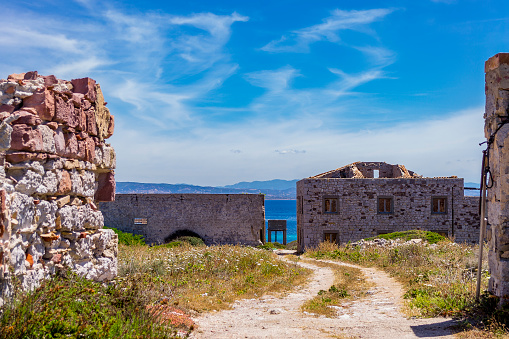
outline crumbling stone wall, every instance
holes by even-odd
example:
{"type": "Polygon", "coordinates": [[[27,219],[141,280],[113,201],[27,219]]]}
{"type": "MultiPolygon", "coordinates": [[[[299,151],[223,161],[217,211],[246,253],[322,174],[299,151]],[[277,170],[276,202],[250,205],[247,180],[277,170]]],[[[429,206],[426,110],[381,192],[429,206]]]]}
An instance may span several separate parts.
{"type": "Polygon", "coordinates": [[[337,234],[336,239],[341,244],[384,233],[417,229],[435,231],[454,238],[458,242],[477,242],[479,226],[478,199],[474,197],[463,197],[463,178],[422,178],[411,171],[413,178],[406,178],[410,171],[401,171],[401,178],[356,178],[354,172],[358,168],[357,163],[327,173],[325,177],[319,175],[297,181],[297,230],[299,250],[316,246],[326,238],[325,234],[337,234]],[[446,198],[446,213],[432,214],[432,197],[446,198]],[[393,212],[389,213],[378,213],[378,200],[381,197],[392,199],[393,212]],[[337,199],[338,208],[336,213],[327,213],[324,209],[325,199],[337,199]],[[341,178],[344,168],[354,168],[352,178],[341,178]]]}
{"type": "Polygon", "coordinates": [[[487,60],[485,64],[486,98],[485,117],[485,135],[489,142],[489,165],[493,180],[493,187],[488,189],[487,208],[489,229],[486,236],[489,242],[489,260],[490,274],[489,291],[500,297],[503,304],[509,302],[509,124],[504,124],[509,118],[509,53],[500,53],[487,60]]]}
{"type": "Polygon", "coordinates": [[[104,215],[106,226],[116,228],[126,232],[142,235],[148,244],[160,244],[177,231],[190,231],[195,233],[203,239],[207,245],[218,244],[239,244],[256,246],[264,242],[265,234],[265,219],[264,196],[260,194],[117,194],[114,203],[101,203],[99,207],[104,215]]]}
{"type": "Polygon", "coordinates": [[[66,266],[76,271],[79,275],[98,280],[112,279],[117,273],[117,238],[113,231],[103,229],[103,216],[96,206],[95,201],[113,201],[115,192],[114,170],[115,166],[115,154],[113,148],[104,141],[112,135],[114,126],[113,116],[108,112],[99,84],[89,78],[66,81],[58,79],[54,76],[41,76],[34,72],[10,75],[7,80],[0,80],[0,305],[12,292],[12,285],[15,279],[26,289],[34,288],[42,280],[66,266]]]}

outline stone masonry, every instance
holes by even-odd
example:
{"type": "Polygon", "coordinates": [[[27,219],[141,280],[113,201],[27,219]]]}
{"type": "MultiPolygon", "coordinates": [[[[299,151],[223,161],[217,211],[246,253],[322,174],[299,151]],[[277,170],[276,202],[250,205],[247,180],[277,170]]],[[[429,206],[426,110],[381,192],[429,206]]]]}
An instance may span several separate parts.
{"type": "Polygon", "coordinates": [[[509,53],[499,53],[485,62],[485,79],[486,83],[485,90],[486,95],[485,120],[485,135],[488,140],[489,154],[489,165],[494,185],[488,189],[487,206],[489,230],[486,235],[489,243],[489,260],[490,274],[489,291],[501,298],[501,304],[509,303],[509,124],[505,124],[509,118],[509,53]]]}
{"type": "Polygon", "coordinates": [[[68,266],[82,276],[100,281],[113,278],[117,271],[117,238],[114,232],[103,229],[103,216],[96,206],[96,201],[113,201],[115,194],[115,183],[114,179],[115,155],[113,148],[104,141],[113,134],[114,120],[107,108],[99,85],[93,79],[87,78],[64,81],[52,76],[42,76],[35,72],[8,75],[7,80],[0,80],[0,295],[0,306],[12,293],[13,284],[18,282],[23,289],[31,289],[60,269],[68,266]]]}
{"type": "Polygon", "coordinates": [[[446,236],[450,236],[459,242],[477,242],[479,229],[478,197],[463,197],[463,179],[454,177],[440,178],[424,178],[400,165],[393,165],[382,162],[357,162],[329,172],[297,181],[297,231],[299,251],[315,246],[325,240],[344,243],[391,232],[418,229],[434,231],[446,236]],[[378,170],[378,178],[373,177],[378,170]]]}
{"type": "Polygon", "coordinates": [[[142,235],[148,244],[159,244],[167,242],[178,234],[184,235],[191,234],[199,236],[207,245],[218,244],[238,244],[255,246],[263,243],[265,238],[265,221],[264,196],[260,194],[117,194],[114,203],[101,203],[99,207],[104,215],[106,226],[116,228],[126,232],[142,235]]]}

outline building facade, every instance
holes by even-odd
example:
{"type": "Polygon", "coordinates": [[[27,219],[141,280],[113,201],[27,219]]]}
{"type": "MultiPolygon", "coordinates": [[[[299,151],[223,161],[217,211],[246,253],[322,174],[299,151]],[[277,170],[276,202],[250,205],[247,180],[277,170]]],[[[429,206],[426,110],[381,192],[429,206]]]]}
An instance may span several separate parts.
{"type": "Polygon", "coordinates": [[[265,219],[264,196],[260,194],[117,194],[115,201],[107,204],[100,204],[100,209],[103,213],[105,226],[116,228],[122,231],[134,234],[142,235],[148,244],[160,244],[168,242],[180,235],[193,235],[202,238],[206,244],[238,244],[255,246],[264,243],[265,235],[265,219]]]}
{"type": "Polygon", "coordinates": [[[454,238],[458,242],[477,242],[479,229],[478,197],[465,197],[463,193],[464,185],[463,179],[455,177],[424,178],[400,165],[393,165],[382,162],[358,162],[334,170],[301,180],[297,182],[297,224],[298,246],[300,251],[316,246],[323,241],[344,243],[391,232],[418,229],[432,231],[454,238]]]}

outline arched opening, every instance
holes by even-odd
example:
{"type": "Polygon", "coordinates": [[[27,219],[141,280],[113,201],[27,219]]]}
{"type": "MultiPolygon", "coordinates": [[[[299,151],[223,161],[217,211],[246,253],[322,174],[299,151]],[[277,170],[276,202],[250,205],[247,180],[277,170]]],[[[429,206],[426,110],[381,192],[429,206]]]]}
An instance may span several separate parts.
{"type": "Polygon", "coordinates": [[[189,237],[198,238],[202,240],[205,244],[207,244],[203,238],[198,234],[192,231],[188,230],[178,230],[173,233],[164,239],[164,243],[169,243],[183,237],[189,237]]]}

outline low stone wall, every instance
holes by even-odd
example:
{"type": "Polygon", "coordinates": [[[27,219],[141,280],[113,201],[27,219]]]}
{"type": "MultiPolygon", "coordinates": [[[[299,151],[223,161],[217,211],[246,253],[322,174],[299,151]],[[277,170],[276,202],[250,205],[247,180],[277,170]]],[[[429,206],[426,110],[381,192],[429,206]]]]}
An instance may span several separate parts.
{"type": "Polygon", "coordinates": [[[264,196],[259,194],[117,194],[115,202],[109,203],[101,203],[99,207],[104,215],[106,226],[116,228],[126,232],[142,235],[148,244],[161,244],[178,231],[190,231],[195,233],[204,240],[206,244],[230,244],[257,245],[262,243],[265,238],[265,221],[264,196]]]}
{"type": "Polygon", "coordinates": [[[113,118],[106,107],[100,87],[94,80],[87,78],[64,81],[51,76],[41,76],[34,72],[10,75],[7,80],[0,80],[0,288],[0,305],[12,292],[12,287],[15,279],[24,289],[34,288],[38,283],[66,266],[74,270],[80,275],[95,280],[112,279],[117,273],[117,238],[114,232],[103,229],[103,218],[94,201],[114,201],[115,191],[114,171],[115,165],[115,154],[113,148],[104,141],[113,134],[113,118]]]}

